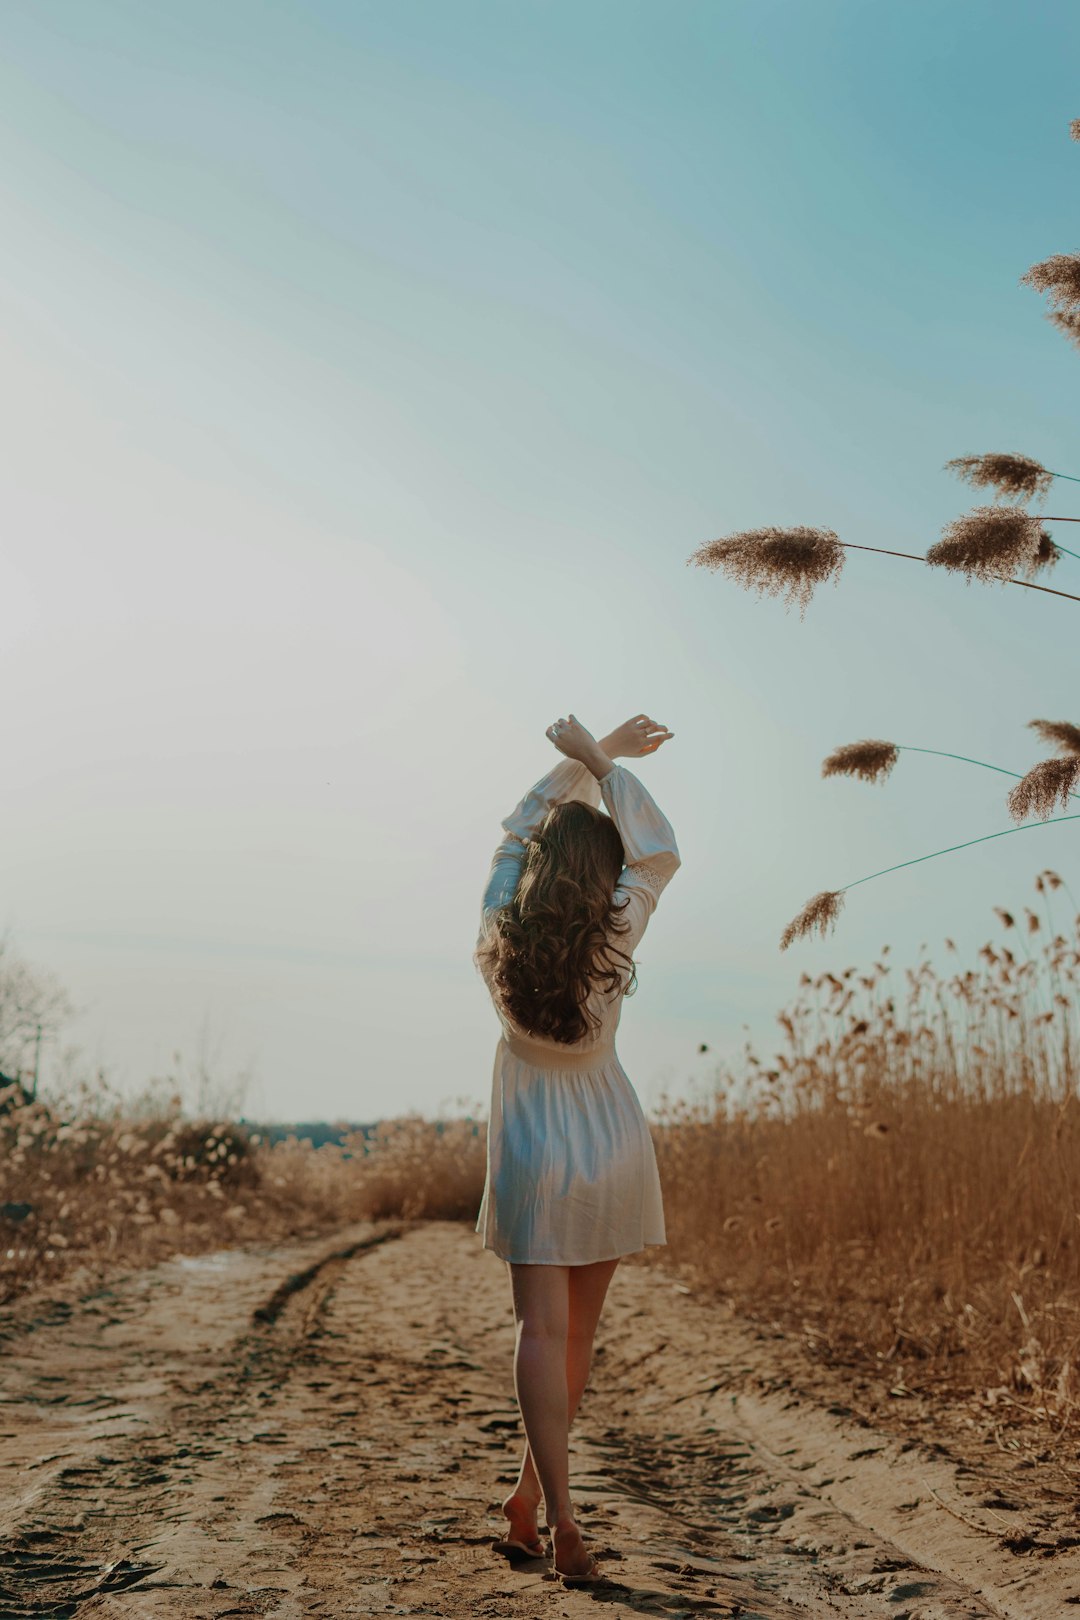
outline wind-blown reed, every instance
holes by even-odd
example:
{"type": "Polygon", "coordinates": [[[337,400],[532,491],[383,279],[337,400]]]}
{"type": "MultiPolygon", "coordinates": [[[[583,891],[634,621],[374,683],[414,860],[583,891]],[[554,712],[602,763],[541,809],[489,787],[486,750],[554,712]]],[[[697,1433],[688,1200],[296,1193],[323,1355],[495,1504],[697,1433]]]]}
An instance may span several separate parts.
{"type": "Polygon", "coordinates": [[[1047,312],[1047,317],[1058,330],[1076,347],[1080,347],[1080,311],[1068,311],[1052,310],[1047,312]]]}
{"type": "Polygon", "coordinates": [[[1033,458],[1017,453],[987,453],[953,458],[945,464],[945,468],[972,485],[995,487],[1004,498],[1015,499],[1036,497],[1044,499],[1056,474],[1052,473],[1033,458]]]}
{"type": "Polygon", "coordinates": [[[1028,723],[1044,741],[1056,747],[1059,752],[1080,755],[1080,726],[1066,721],[1051,721],[1036,719],[1028,723]]]}
{"type": "Polygon", "coordinates": [[[843,551],[835,533],[830,530],[800,526],[784,529],[772,525],[705,542],[687,560],[714,570],[720,569],[737,583],[760,593],[786,598],[786,608],[798,601],[801,618],[816,586],[831,578],[837,584],[844,560],[843,551]]]}
{"type": "Polygon", "coordinates": [[[1044,294],[1056,310],[1072,313],[1080,312],[1080,254],[1057,254],[1030,267],[1019,279],[1021,284],[1025,284],[1044,294]]]}
{"type": "Polygon", "coordinates": [[[798,938],[808,936],[817,928],[823,938],[833,929],[843,904],[843,889],[831,891],[821,891],[810,899],[803,908],[784,930],[780,942],[780,949],[784,950],[798,938]]]}
{"type": "Polygon", "coordinates": [[[1051,537],[1038,518],[1014,508],[983,505],[945,525],[941,539],[926,552],[927,564],[963,573],[968,580],[1001,581],[1003,570],[1014,570],[1030,576],[1041,569],[1053,566],[1058,560],[1058,552],[1051,537]]]}
{"type": "Polygon", "coordinates": [[[1035,815],[1045,820],[1051,816],[1058,802],[1065,809],[1080,777],[1080,755],[1039,761],[1010,792],[1007,799],[1008,809],[1015,820],[1021,821],[1030,815],[1035,815]]]}
{"type": "Polygon", "coordinates": [[[786,607],[798,600],[801,618],[816,586],[831,576],[838,583],[845,549],[855,549],[942,566],[965,569],[974,574],[1079,602],[1080,596],[991,571],[989,546],[996,556],[1007,538],[1029,572],[1055,564],[1061,551],[1045,531],[1032,532],[1027,526],[1040,522],[1026,513],[991,506],[979,510],[993,514],[988,524],[976,512],[948,527],[946,538],[934,548],[935,557],[839,540],[832,530],[761,528],[702,543],[687,559],[687,563],[725,572],[737,583],[761,593],[787,597],[786,607]],[[1020,520],[1010,525],[997,519],[1020,520]]]}
{"type": "Polygon", "coordinates": [[[843,745],[832,752],[822,764],[822,776],[826,778],[835,775],[847,775],[856,777],[871,783],[885,780],[893,768],[899,756],[899,749],[894,743],[876,739],[864,739],[854,743],[843,745]]]}

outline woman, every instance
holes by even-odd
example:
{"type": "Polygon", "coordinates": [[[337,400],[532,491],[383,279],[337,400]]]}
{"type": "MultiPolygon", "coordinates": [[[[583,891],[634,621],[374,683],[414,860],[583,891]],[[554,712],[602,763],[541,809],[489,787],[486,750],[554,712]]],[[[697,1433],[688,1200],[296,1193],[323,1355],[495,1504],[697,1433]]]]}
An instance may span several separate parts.
{"type": "Polygon", "coordinates": [[[517,1334],[513,1375],[527,1440],[518,1483],[503,1505],[510,1529],[499,1551],[543,1557],[536,1516],[543,1495],[556,1570],[568,1585],[594,1583],[602,1578],[574,1517],[569,1491],[568,1432],[588,1379],[593,1339],[608,1285],[621,1257],[667,1241],[653,1141],[639,1101],[613,1047],[624,996],[637,988],[632,957],[663,890],[681,862],[672,828],[639,779],[614,760],[651,754],[674,734],[640,714],[599,742],[571,715],[556,721],[545,733],[567,759],[557,764],[501,823],[506,835],[493,857],[474,959],[492,996],[502,1031],[495,1058],[483,1198],[476,1227],[486,1247],[508,1262],[517,1334]]]}

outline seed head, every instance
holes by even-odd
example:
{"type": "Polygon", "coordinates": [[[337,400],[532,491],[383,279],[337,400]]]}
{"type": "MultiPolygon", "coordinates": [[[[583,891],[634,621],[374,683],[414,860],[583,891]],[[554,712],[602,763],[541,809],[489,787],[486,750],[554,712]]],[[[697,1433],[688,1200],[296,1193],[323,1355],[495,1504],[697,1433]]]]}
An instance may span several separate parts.
{"type": "Polygon", "coordinates": [[[843,549],[834,531],[800,526],[785,529],[768,526],[704,543],[687,560],[712,569],[720,569],[737,583],[760,593],[786,597],[786,608],[797,600],[802,618],[815,586],[832,577],[837,584],[844,559],[843,549]]]}
{"type": "Polygon", "coordinates": [[[1044,820],[1050,817],[1058,801],[1063,809],[1067,808],[1068,799],[1080,776],[1080,755],[1039,761],[1009,792],[1006,802],[1011,815],[1018,823],[1033,814],[1044,820]]]}
{"type": "Polygon", "coordinates": [[[1067,311],[1049,310],[1046,317],[1076,346],[1080,348],[1080,311],[1067,311]]]}
{"type": "Polygon", "coordinates": [[[1080,140],[1080,119],[1075,119],[1070,122],[1069,128],[1070,136],[1075,140],[1080,140]]]}
{"type": "Polygon", "coordinates": [[[995,487],[1002,498],[1011,499],[1044,498],[1051,485],[1053,474],[1032,458],[1018,453],[988,453],[954,458],[945,464],[945,470],[949,470],[973,486],[995,487]]]}
{"type": "Polygon", "coordinates": [[[1033,720],[1028,723],[1031,728],[1035,730],[1043,741],[1055,747],[1061,753],[1080,756],[1080,727],[1067,721],[1052,722],[1044,720],[1033,720]]]}
{"type": "Polygon", "coordinates": [[[1038,518],[1014,508],[989,505],[976,508],[946,525],[939,541],[928,550],[925,557],[929,564],[965,573],[969,584],[972,577],[990,581],[1016,571],[1030,574],[1057,561],[1060,555],[1038,518]]]}
{"type": "Polygon", "coordinates": [[[865,739],[838,747],[822,763],[822,778],[834,775],[850,775],[872,783],[885,780],[898,758],[899,752],[897,745],[887,741],[872,739],[865,739]]]}
{"type": "Polygon", "coordinates": [[[816,926],[823,937],[835,923],[843,903],[843,891],[822,891],[813,897],[804,907],[797,917],[788,924],[781,937],[780,949],[785,950],[795,939],[810,934],[816,926]]]}
{"type": "Polygon", "coordinates": [[[1029,285],[1039,292],[1046,293],[1054,306],[1061,309],[1072,310],[1080,306],[1080,254],[1055,254],[1046,260],[1031,266],[1020,278],[1020,283],[1029,285]]]}

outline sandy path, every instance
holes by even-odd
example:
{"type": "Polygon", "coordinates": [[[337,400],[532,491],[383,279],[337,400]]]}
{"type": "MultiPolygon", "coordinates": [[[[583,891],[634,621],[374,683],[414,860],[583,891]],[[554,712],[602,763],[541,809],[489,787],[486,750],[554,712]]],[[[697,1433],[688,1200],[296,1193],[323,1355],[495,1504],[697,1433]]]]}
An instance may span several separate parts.
{"type": "MultiPolygon", "coordinates": [[[[572,1439],[573,1480],[584,1523],[615,1585],[600,1592],[566,1591],[539,1561],[511,1569],[490,1550],[521,1445],[511,1375],[513,1336],[506,1271],[465,1224],[425,1223],[349,1229],[334,1239],[175,1260],[67,1301],[31,1297],[2,1315],[0,1616],[160,1617],[429,1615],[438,1617],[570,1615],[599,1600],[610,1614],[878,1617],[900,1620],[1051,1619],[1080,1613],[1080,1518],[1047,1474],[955,1420],[927,1446],[897,1424],[859,1420],[842,1374],[812,1365],[800,1346],[693,1298],[663,1270],[628,1262],[617,1273],[600,1328],[594,1373],[572,1439]]],[[[903,1414],[930,1435],[927,1413],[903,1414]]]]}

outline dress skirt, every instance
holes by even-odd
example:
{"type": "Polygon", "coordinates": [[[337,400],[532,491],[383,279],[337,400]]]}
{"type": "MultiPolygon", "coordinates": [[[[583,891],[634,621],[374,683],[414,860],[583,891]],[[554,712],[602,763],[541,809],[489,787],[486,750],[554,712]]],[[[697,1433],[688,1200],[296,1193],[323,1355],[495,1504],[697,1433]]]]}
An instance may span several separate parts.
{"type": "Polygon", "coordinates": [[[488,1130],[486,1183],[475,1231],[483,1235],[483,1246],[511,1263],[576,1265],[617,1258],[666,1242],[662,1194],[652,1136],[636,1093],[610,1042],[587,1051],[504,1033],[496,1049],[488,1130]]]}

